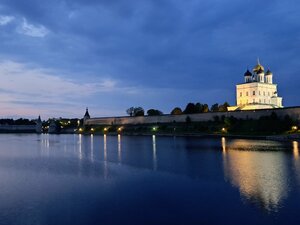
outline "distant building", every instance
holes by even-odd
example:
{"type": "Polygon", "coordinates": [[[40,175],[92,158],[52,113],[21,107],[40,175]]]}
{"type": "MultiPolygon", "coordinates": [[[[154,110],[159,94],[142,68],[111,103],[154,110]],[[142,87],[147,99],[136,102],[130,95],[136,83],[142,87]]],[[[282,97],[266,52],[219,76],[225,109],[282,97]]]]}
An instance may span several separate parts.
{"type": "Polygon", "coordinates": [[[54,134],[58,132],[58,128],[56,122],[56,120],[54,119],[52,119],[49,125],[48,132],[50,134],[54,134]]]}
{"type": "Polygon", "coordinates": [[[265,73],[265,70],[258,60],[257,65],[253,68],[252,73],[248,70],[244,73],[244,83],[236,85],[236,106],[227,107],[229,111],[240,110],[245,110],[266,109],[279,108],[283,108],[282,103],[282,97],[278,97],[277,84],[273,84],[273,73],[268,69],[265,73]]]}
{"type": "Polygon", "coordinates": [[[36,132],[38,133],[42,133],[42,129],[43,131],[42,126],[42,121],[40,115],[39,115],[38,119],[36,121],[36,132]]]}
{"type": "Polygon", "coordinates": [[[89,116],[88,108],[86,108],[86,110],[85,114],[83,118],[83,122],[85,125],[85,121],[88,119],[90,119],[90,114],[89,116]]]}

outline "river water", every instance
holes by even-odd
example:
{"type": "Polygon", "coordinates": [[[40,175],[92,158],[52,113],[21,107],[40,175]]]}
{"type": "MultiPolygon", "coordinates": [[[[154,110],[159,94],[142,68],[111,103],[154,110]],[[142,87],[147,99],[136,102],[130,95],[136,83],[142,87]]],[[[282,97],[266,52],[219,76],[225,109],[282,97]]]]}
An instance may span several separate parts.
{"type": "Polygon", "coordinates": [[[299,143],[294,141],[284,142],[240,139],[144,136],[136,137],[131,136],[73,135],[0,134],[0,224],[44,224],[140,224],[164,224],[300,224],[299,210],[300,206],[300,166],[299,143]]]}

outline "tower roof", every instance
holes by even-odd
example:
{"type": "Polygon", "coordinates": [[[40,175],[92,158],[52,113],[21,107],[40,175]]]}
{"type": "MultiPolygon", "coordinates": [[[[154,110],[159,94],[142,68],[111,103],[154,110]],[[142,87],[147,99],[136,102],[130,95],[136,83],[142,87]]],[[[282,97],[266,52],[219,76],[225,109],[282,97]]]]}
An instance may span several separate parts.
{"type": "Polygon", "coordinates": [[[272,72],[268,69],[265,75],[272,75],[272,72]]]}
{"type": "Polygon", "coordinates": [[[252,74],[249,70],[248,68],[247,70],[244,74],[244,76],[252,76],[252,74]]]}
{"type": "Polygon", "coordinates": [[[89,111],[88,113],[88,108],[86,108],[86,111],[84,117],[86,117],[90,118],[89,111]]]}
{"type": "Polygon", "coordinates": [[[257,65],[253,68],[253,72],[257,73],[257,72],[261,71],[260,72],[262,71],[263,73],[264,69],[264,68],[260,63],[259,58],[257,61],[257,65]]]}

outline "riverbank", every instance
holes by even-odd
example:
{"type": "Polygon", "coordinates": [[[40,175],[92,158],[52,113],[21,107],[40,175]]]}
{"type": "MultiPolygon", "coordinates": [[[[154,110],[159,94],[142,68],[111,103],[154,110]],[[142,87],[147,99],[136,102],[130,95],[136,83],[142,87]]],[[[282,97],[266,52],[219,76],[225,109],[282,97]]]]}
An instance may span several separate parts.
{"type": "Polygon", "coordinates": [[[152,136],[152,135],[164,137],[195,137],[208,138],[206,137],[215,138],[219,138],[223,137],[235,139],[247,139],[266,140],[287,141],[293,140],[298,141],[300,141],[300,135],[299,133],[291,134],[287,134],[265,135],[243,134],[239,134],[217,133],[191,133],[193,132],[185,133],[170,133],[148,132],[97,132],[80,132],[77,134],[89,135],[93,134],[97,135],[101,135],[105,134],[111,136],[116,136],[119,134],[126,136],[152,136]]]}

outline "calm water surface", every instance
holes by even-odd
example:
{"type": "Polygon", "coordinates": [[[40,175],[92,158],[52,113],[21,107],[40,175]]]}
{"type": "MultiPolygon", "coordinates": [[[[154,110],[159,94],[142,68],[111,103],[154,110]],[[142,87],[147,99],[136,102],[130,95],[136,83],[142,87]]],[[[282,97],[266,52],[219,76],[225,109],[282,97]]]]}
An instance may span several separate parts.
{"type": "Polygon", "coordinates": [[[116,136],[50,135],[11,135],[1,134],[0,139],[0,224],[44,224],[152,224],[300,224],[299,210],[300,206],[300,159],[298,142],[280,142],[221,138],[217,139],[159,137],[155,136],[139,137],[116,136]]]}

